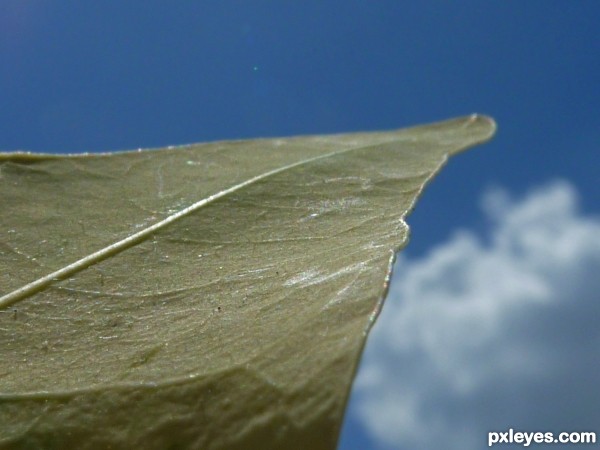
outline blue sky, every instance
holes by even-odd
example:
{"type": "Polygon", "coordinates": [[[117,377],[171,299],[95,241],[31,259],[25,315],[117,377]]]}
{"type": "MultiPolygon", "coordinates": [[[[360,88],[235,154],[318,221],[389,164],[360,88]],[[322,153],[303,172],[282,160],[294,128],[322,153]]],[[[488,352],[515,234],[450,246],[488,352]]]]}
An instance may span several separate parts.
{"type": "Polygon", "coordinates": [[[599,393],[593,373],[598,373],[600,335],[589,318],[598,317],[596,269],[600,266],[599,232],[600,50],[600,3],[592,1],[405,2],[401,1],[222,1],[218,2],[110,1],[95,2],[4,0],[0,3],[0,149],[46,152],[102,151],[164,146],[211,140],[398,128],[477,112],[493,115],[499,124],[498,136],[490,144],[455,158],[429,187],[409,220],[413,237],[399,264],[389,300],[367,348],[341,440],[341,449],[484,448],[486,432],[511,425],[530,431],[540,429],[592,429],[600,422],[599,393]],[[412,342],[396,324],[405,321],[415,328],[412,342]],[[501,369],[488,373],[506,357],[501,369]],[[383,392],[396,400],[391,407],[383,392]]]}

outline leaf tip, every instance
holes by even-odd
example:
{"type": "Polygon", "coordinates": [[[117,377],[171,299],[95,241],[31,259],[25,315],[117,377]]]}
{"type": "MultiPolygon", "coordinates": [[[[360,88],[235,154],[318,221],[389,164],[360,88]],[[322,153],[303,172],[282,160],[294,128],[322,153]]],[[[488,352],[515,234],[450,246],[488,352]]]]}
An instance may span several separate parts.
{"type": "Polygon", "coordinates": [[[483,114],[474,113],[466,118],[466,125],[470,128],[479,132],[482,140],[487,140],[494,136],[497,130],[497,124],[495,120],[491,117],[483,114]]]}
{"type": "Polygon", "coordinates": [[[490,116],[474,113],[458,119],[453,123],[459,130],[456,136],[462,141],[461,145],[457,146],[454,150],[449,152],[452,155],[462,152],[474,146],[485,143],[491,139],[495,134],[497,130],[497,125],[494,119],[490,116]]]}

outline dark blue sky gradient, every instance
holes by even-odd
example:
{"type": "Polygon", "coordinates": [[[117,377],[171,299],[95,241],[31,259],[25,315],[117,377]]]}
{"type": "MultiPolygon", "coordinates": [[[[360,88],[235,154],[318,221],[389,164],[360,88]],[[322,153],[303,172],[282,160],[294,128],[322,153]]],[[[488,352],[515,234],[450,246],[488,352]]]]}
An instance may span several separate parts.
{"type": "MultiPolygon", "coordinates": [[[[519,193],[532,185],[560,176],[573,181],[584,194],[584,209],[597,211],[600,188],[596,182],[598,151],[593,147],[600,135],[600,50],[600,5],[596,2],[509,1],[487,2],[308,1],[297,3],[268,1],[178,2],[151,1],[56,2],[9,0],[0,5],[0,150],[23,149],[40,152],[102,151],[171,145],[210,140],[395,128],[481,111],[497,118],[500,133],[491,145],[458,158],[430,188],[426,221],[418,212],[411,216],[415,231],[437,243],[448,229],[470,225],[478,206],[473,201],[484,185],[502,184],[519,193]]],[[[421,252],[426,247],[413,242],[412,251],[421,252]]]]}

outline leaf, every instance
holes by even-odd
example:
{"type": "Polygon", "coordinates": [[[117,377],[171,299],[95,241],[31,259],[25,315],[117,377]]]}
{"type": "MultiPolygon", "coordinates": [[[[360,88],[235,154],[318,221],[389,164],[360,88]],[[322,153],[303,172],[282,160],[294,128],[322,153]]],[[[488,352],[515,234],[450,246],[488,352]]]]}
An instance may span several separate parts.
{"type": "Polygon", "coordinates": [[[0,154],[0,448],[70,448],[335,449],[352,378],[368,331],[379,312],[389,281],[393,253],[406,243],[408,229],[403,220],[423,188],[451,154],[489,139],[496,128],[491,118],[472,116],[399,131],[208,143],[149,151],[64,156],[11,153],[0,154]]]}

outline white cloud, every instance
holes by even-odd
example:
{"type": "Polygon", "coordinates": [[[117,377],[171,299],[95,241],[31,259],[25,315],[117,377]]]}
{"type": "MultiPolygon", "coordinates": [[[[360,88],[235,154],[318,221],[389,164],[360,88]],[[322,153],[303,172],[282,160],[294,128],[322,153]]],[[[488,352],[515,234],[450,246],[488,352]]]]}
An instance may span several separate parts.
{"type": "Polygon", "coordinates": [[[491,190],[483,197],[483,208],[492,223],[489,235],[484,241],[471,231],[460,231],[421,260],[401,259],[397,264],[391,290],[381,315],[370,337],[355,386],[350,411],[354,421],[358,420],[381,448],[466,450],[486,448],[487,431],[504,431],[511,427],[525,431],[591,430],[600,433],[600,390],[597,379],[600,367],[600,219],[583,217],[577,210],[577,194],[568,182],[555,182],[516,202],[500,189],[491,190]]]}

